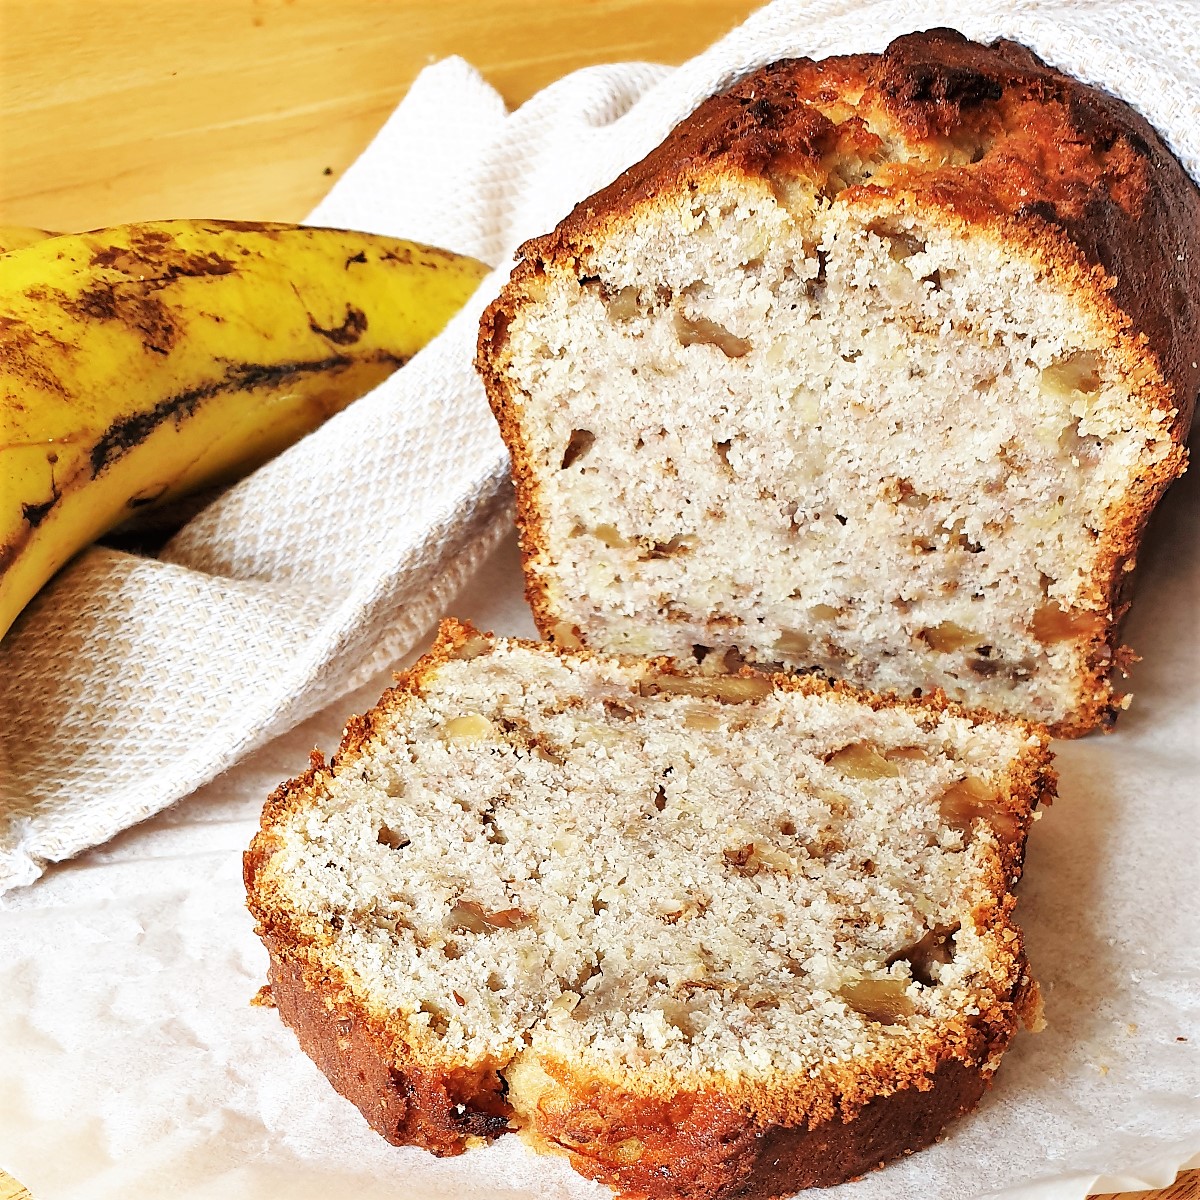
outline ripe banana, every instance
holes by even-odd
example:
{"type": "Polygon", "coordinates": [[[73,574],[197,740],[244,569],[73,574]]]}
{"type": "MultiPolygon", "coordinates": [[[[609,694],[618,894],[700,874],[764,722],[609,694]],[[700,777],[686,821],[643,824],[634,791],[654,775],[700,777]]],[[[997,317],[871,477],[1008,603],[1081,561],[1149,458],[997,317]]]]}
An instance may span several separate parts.
{"type": "Polygon", "coordinates": [[[22,226],[0,226],[0,254],[23,248],[53,236],[50,232],[38,228],[22,226]]]}
{"type": "Polygon", "coordinates": [[[136,510],[236,476],[266,460],[380,382],[437,334],[489,270],[476,260],[401,240],[337,230],[245,222],[163,221],[46,238],[0,256],[0,638],[34,594],[73,554],[136,510]]]}

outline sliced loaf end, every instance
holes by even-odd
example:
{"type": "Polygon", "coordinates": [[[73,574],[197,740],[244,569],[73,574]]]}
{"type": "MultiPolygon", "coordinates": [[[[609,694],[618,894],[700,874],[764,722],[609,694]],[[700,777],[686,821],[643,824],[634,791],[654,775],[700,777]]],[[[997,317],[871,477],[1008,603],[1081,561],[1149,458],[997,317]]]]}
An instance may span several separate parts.
{"type": "Polygon", "coordinates": [[[791,676],[678,674],[667,662],[623,661],[494,638],[448,621],[434,649],[367,716],[350,721],[339,753],[274,792],[245,862],[249,904],[271,956],[271,984],[281,1015],[332,1082],[390,1140],[450,1154],[513,1129],[632,1196],[770,1196],[840,1181],[926,1144],[980,1097],[1021,1020],[1036,1020],[1037,994],[1010,914],[1034,806],[1054,791],[1045,736],[1026,724],[969,714],[940,699],[919,707],[791,676]]]}
{"type": "Polygon", "coordinates": [[[749,661],[824,672],[879,691],[940,688],[959,701],[1040,721],[1067,737],[1111,723],[1124,701],[1113,680],[1127,660],[1119,636],[1146,518],[1187,459],[1184,444],[1200,377],[1200,194],[1148,125],[1123,103],[1049,69],[1012,42],[980,47],[944,30],[899,39],[885,54],[775,63],[707,102],[644,161],[578,208],[551,234],[527,244],[511,282],[482,320],[478,365],[512,454],[530,600],[544,635],[615,653],[694,655],[734,649],[749,661]]]}

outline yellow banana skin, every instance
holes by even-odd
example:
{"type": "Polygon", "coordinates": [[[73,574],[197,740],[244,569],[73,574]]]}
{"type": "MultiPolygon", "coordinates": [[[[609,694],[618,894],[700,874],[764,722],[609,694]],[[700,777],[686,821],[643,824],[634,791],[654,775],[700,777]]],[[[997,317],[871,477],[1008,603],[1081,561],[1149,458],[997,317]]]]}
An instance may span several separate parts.
{"type": "Polygon", "coordinates": [[[33,227],[0,225],[0,254],[23,248],[56,235],[48,231],[33,227]]]}
{"type": "Polygon", "coordinates": [[[77,551],[145,505],[165,501],[247,472],[368,391],[430,341],[467,299],[490,268],[471,258],[397,239],[312,227],[223,221],[163,221],[46,238],[0,255],[0,638],[38,589],[77,551]]]}

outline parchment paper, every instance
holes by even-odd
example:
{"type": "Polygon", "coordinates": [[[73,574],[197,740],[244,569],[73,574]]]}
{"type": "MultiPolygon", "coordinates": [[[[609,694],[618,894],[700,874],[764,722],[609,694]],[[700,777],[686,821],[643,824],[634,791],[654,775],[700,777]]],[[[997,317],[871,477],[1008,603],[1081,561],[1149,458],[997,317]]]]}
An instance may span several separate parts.
{"type": "MultiPolygon", "coordinates": [[[[603,1197],[607,1190],[578,1179],[559,1159],[534,1157],[515,1137],[449,1161],[386,1144],[330,1088],[271,1010],[249,1006],[267,962],[243,906],[239,861],[268,790],[303,767],[309,747],[333,748],[345,716],[372,703],[388,679],[382,676],[250,757],[174,807],[7,896],[0,914],[0,1164],[44,1200],[167,1197],[268,1198],[603,1197]]],[[[830,1194],[862,1200],[965,1200],[986,1195],[1061,1200],[1099,1191],[1166,1185],[1180,1166],[1200,1165],[1200,786],[1200,479],[1192,477],[1167,497],[1149,551],[1127,639],[1144,655],[1133,676],[1134,705],[1112,736],[1058,744],[1062,797],[1034,828],[1018,912],[1046,998],[1048,1030],[1019,1038],[981,1107],[934,1148],[830,1194]]],[[[710,90],[754,62],[789,53],[879,48],[901,30],[951,22],[976,37],[1017,36],[1085,78],[1118,74],[1139,107],[1166,129],[1191,170],[1200,144],[1197,92],[1163,87],[1197,69],[1196,4],[915,4],[776,4],[721,47],[672,74],[659,68],[599,68],[558,84],[504,124],[489,103],[494,141],[485,152],[460,111],[443,132],[484,155],[520,151],[541,188],[523,199],[522,218],[548,228],[576,195],[604,179],[563,179],[556,162],[574,138],[593,137],[590,171],[607,178],[659,139],[691,94],[710,90]],[[557,126],[557,142],[526,144],[544,114],[590,97],[576,130],[557,126]],[[1160,51],[1165,77],[1138,68],[1160,51]]],[[[437,225],[433,209],[421,217],[419,180],[375,149],[415,144],[403,109],[331,201],[361,214],[360,226],[419,236],[437,225]],[[392,200],[416,215],[410,228],[395,230],[386,218],[392,200]]],[[[510,537],[449,609],[503,633],[532,634],[510,537]]],[[[457,94],[488,98],[478,76],[451,61],[414,88],[407,112],[427,123],[457,94]]],[[[513,204],[513,197],[488,193],[480,204],[513,204]]]]}

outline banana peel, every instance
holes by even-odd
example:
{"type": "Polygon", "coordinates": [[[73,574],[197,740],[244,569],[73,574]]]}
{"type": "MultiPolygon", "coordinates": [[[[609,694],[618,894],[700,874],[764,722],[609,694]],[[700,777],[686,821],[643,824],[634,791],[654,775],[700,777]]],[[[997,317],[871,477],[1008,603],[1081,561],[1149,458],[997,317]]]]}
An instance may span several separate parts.
{"type": "Polygon", "coordinates": [[[0,255],[15,250],[20,249],[57,235],[37,227],[0,225],[0,255]]]}
{"type": "Polygon", "coordinates": [[[26,230],[24,243],[0,256],[0,638],[39,588],[77,551],[139,510],[239,477],[288,446],[384,379],[430,341],[469,297],[490,268],[472,258],[402,240],[316,227],[225,221],[162,221],[57,237],[26,230]]]}

